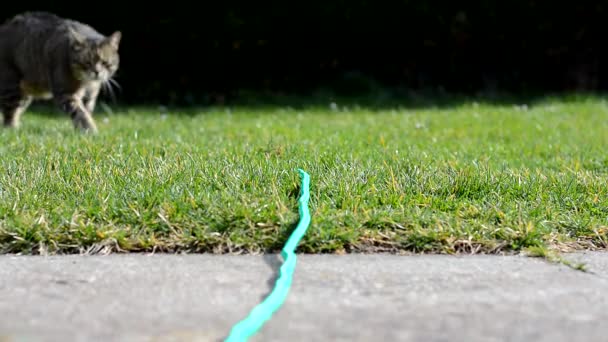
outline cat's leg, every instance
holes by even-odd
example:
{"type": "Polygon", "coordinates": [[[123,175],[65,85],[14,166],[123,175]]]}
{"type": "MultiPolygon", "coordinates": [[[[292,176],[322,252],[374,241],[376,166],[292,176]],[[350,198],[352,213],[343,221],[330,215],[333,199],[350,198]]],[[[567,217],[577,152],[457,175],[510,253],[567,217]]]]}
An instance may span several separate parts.
{"type": "Polygon", "coordinates": [[[53,96],[54,101],[61,111],[69,115],[73,123],[75,129],[89,133],[97,133],[98,130],[94,121],[83,100],[86,93],[86,88],[75,88],[69,77],[65,77],[71,73],[60,65],[52,69],[50,76],[50,86],[53,96]]]}
{"type": "Polygon", "coordinates": [[[75,128],[85,132],[96,133],[98,130],[94,121],[90,113],[83,102],[81,98],[76,96],[70,95],[65,95],[56,97],[56,101],[61,110],[70,115],[75,128]]]}
{"type": "Polygon", "coordinates": [[[10,107],[3,107],[4,122],[4,126],[11,127],[15,128],[20,126],[21,121],[20,119],[21,115],[25,112],[32,102],[32,97],[28,96],[23,96],[14,106],[10,107]]]}
{"type": "Polygon", "coordinates": [[[12,69],[5,66],[7,65],[0,64],[0,110],[2,111],[3,119],[3,125],[6,127],[19,127],[20,117],[29,104],[28,98],[24,97],[20,84],[20,78],[18,73],[12,69]]]}
{"type": "Polygon", "coordinates": [[[29,96],[24,96],[19,88],[11,89],[5,87],[0,92],[0,105],[3,116],[3,125],[6,127],[15,128],[20,126],[20,118],[32,102],[32,98],[29,96]]]}
{"type": "Polygon", "coordinates": [[[84,100],[85,105],[90,114],[93,115],[94,113],[95,108],[98,96],[100,92],[101,85],[100,83],[96,83],[92,85],[86,90],[86,92],[84,100]]]}

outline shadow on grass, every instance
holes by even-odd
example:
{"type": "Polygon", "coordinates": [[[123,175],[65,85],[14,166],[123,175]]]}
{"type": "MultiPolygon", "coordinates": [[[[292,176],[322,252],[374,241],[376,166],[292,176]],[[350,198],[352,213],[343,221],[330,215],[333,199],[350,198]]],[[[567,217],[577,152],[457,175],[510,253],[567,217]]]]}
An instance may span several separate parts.
{"type": "MultiPolygon", "coordinates": [[[[515,106],[526,105],[530,107],[540,104],[558,101],[562,103],[607,100],[608,94],[588,92],[536,93],[519,94],[499,93],[480,93],[475,95],[459,94],[451,94],[431,91],[417,92],[401,89],[385,89],[381,91],[365,93],[354,96],[343,96],[334,94],[330,92],[319,92],[308,95],[259,92],[240,92],[221,103],[207,101],[203,100],[189,104],[165,104],[152,101],[145,103],[114,102],[103,98],[99,100],[94,116],[121,115],[133,110],[154,115],[166,114],[182,116],[193,116],[215,111],[233,111],[254,112],[286,109],[295,111],[310,110],[333,111],[339,112],[354,110],[379,111],[385,110],[430,109],[449,109],[474,104],[494,106],[515,106]]],[[[34,102],[29,111],[41,116],[56,117],[68,117],[49,101],[44,102],[34,102]]]]}
{"type": "Polygon", "coordinates": [[[458,107],[475,103],[496,106],[525,105],[532,105],[549,101],[579,101],[589,99],[605,98],[605,94],[589,93],[531,93],[521,94],[484,92],[473,95],[469,94],[449,93],[433,91],[412,91],[398,88],[394,89],[383,89],[379,91],[358,94],[349,96],[336,94],[329,92],[321,92],[309,95],[266,94],[251,92],[240,94],[231,102],[227,102],[222,106],[233,108],[261,109],[280,108],[291,108],[299,110],[314,109],[328,110],[335,109],[362,109],[372,111],[399,109],[434,109],[458,107]]]}

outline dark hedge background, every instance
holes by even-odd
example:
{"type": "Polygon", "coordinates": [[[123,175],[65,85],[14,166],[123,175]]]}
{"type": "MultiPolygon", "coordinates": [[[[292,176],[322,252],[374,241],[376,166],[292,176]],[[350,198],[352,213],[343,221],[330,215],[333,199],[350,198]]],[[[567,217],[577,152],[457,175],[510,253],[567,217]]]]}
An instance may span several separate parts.
{"type": "Polygon", "coordinates": [[[196,104],[236,100],[243,89],[270,94],[298,94],[307,96],[320,89],[330,90],[338,94],[358,96],[383,88],[402,89],[410,91],[443,91],[449,93],[507,92],[516,93],[574,91],[602,91],[608,88],[605,47],[608,42],[604,33],[608,11],[608,1],[574,1],[566,2],[530,0],[458,1],[441,0],[397,1],[350,0],[332,1],[227,1],[142,3],[104,0],[91,2],[50,1],[37,3],[28,1],[2,3],[2,20],[24,10],[44,10],[87,22],[106,35],[118,28],[123,31],[121,71],[117,79],[124,89],[118,94],[121,102],[196,104]]]}

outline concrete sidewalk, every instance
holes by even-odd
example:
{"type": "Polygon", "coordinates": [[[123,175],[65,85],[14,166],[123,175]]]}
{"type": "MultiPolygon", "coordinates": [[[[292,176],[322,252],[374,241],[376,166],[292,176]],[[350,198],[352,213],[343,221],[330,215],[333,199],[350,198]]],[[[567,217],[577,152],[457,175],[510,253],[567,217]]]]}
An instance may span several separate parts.
{"type": "MultiPolygon", "coordinates": [[[[588,262],[589,274],[538,259],[515,256],[478,256],[300,255],[292,289],[284,305],[252,341],[559,341],[607,341],[608,330],[608,254],[603,253],[571,254],[570,259],[588,262]]],[[[111,255],[46,257],[0,256],[0,341],[221,341],[233,326],[267,295],[273,285],[280,260],[275,256],[153,255],[111,255]]]]}

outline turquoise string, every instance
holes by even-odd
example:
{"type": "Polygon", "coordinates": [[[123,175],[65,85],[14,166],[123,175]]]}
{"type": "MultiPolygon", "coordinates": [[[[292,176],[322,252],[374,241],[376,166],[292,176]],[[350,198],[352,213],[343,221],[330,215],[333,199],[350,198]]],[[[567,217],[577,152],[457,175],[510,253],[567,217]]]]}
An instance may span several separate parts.
{"type": "Polygon", "coordinates": [[[299,211],[300,219],[297,226],[282,249],[281,254],[284,260],[283,264],[280,268],[279,275],[272,292],[267,296],[265,300],[255,307],[245,319],[237,323],[231,330],[226,342],[245,341],[250,337],[259,331],[265,322],[270,319],[274,312],[281,307],[289,291],[295,269],[297,258],[295,252],[298,244],[304,235],[309,225],[311,219],[308,207],[310,177],[305,171],[298,169],[301,176],[301,195],[299,199],[299,211]]]}

